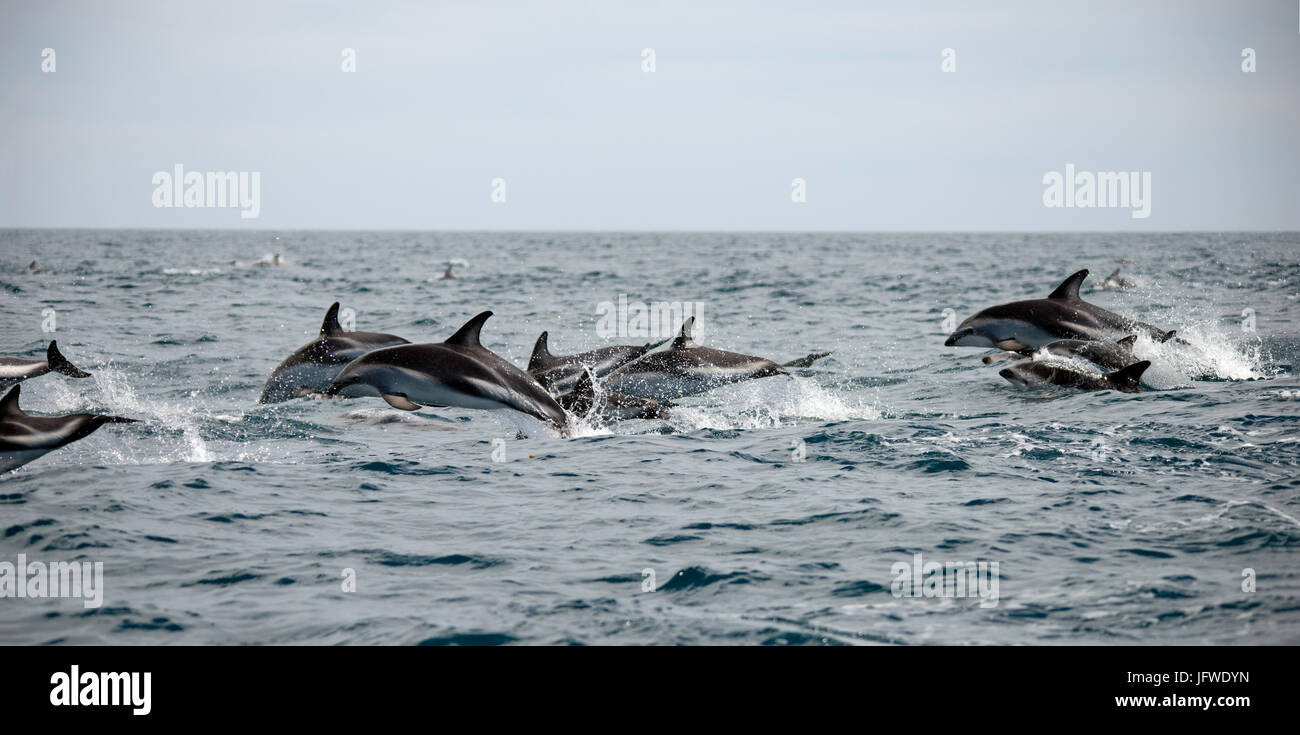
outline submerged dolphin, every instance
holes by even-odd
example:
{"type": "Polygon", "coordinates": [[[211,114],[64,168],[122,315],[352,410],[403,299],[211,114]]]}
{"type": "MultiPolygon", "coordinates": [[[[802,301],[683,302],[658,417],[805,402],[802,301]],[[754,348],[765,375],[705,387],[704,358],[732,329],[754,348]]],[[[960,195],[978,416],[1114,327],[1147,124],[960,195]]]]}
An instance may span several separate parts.
{"type": "Polygon", "coordinates": [[[42,417],[30,416],[19,408],[20,386],[15,385],[0,401],[0,472],[6,472],[32,461],[53,450],[88,436],[105,423],[132,423],[136,420],[109,415],[73,414],[56,417],[42,417]]]}
{"type": "MultiPolygon", "coordinates": [[[[1117,341],[1059,340],[1047,344],[1041,349],[1049,354],[1082,359],[1108,370],[1118,370],[1136,362],[1132,349],[1137,339],[1137,335],[1130,335],[1117,341]]],[[[1018,353],[1006,353],[999,355],[990,355],[983,358],[984,364],[991,364],[1003,359],[1023,360],[1031,358],[1036,350],[1030,348],[1018,353]]]]}
{"type": "Polygon", "coordinates": [[[585,368],[591,368],[596,378],[604,377],[618,368],[639,358],[669,340],[643,345],[619,345],[603,347],[586,352],[564,356],[558,356],[551,353],[548,346],[548,332],[543,331],[537,340],[527,368],[528,373],[549,390],[559,393],[567,393],[575,387],[585,368]]]}
{"type": "Polygon", "coordinates": [[[1141,391],[1139,383],[1141,376],[1151,363],[1144,360],[1115,371],[1102,374],[1095,374],[1061,365],[1035,361],[1020,362],[999,371],[999,375],[1014,384],[1023,387],[1033,385],[1050,384],[1093,391],[1111,389],[1129,393],[1136,393],[1141,391]]]}
{"type": "Polygon", "coordinates": [[[480,332],[484,322],[493,315],[490,310],[474,317],[443,343],[402,345],[375,350],[356,359],[343,369],[327,389],[328,394],[381,397],[392,406],[404,410],[417,410],[420,405],[439,407],[449,406],[480,409],[513,409],[553,425],[563,433],[567,432],[568,420],[564,410],[535,379],[480,344],[480,332]]]}
{"type": "Polygon", "coordinates": [[[1011,352],[1042,346],[1060,339],[1104,340],[1117,339],[1135,332],[1147,333],[1154,341],[1163,342],[1173,337],[1174,332],[1167,332],[1149,324],[1116,314],[1082,300],[1079,295],[1079,288],[1090,272],[1085,269],[1070,276],[1046,298],[1013,302],[987,308],[964,320],[945,342],[945,346],[997,347],[1011,352]]]}
{"type": "Polygon", "coordinates": [[[48,345],[45,360],[36,360],[17,358],[0,357],[0,390],[25,380],[52,372],[57,372],[73,378],[88,378],[91,374],[81,370],[64,358],[58,350],[56,342],[52,340],[48,345]]]}
{"type": "Polygon", "coordinates": [[[673,404],[666,401],[661,402],[656,400],[603,391],[597,394],[591,370],[587,369],[577,381],[572,391],[557,397],[556,401],[570,413],[583,418],[589,417],[598,421],[605,418],[625,419],[667,419],[673,404]]]}
{"type": "MultiPolygon", "coordinates": [[[[790,375],[786,367],[764,358],[699,346],[690,337],[694,322],[692,316],[684,322],[680,332],[668,350],[649,354],[623,366],[606,376],[605,387],[612,392],[636,397],[670,400],[704,392],[726,384],[777,375],[790,375]]],[[[820,356],[816,354],[790,362],[789,366],[806,367],[820,356]]]]}
{"type": "Polygon", "coordinates": [[[353,360],[375,349],[410,343],[405,339],[394,335],[344,330],[338,321],[339,303],[335,301],[327,311],[317,339],[301,347],[280,363],[269,378],[259,399],[259,403],[270,403],[283,401],[309,393],[324,391],[344,367],[353,360]]]}

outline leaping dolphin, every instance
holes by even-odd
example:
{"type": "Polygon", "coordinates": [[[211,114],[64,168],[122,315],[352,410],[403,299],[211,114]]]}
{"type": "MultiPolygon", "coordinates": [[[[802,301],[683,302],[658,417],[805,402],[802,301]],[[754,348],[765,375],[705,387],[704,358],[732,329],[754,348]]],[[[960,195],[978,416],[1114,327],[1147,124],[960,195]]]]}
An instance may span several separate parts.
{"type": "Polygon", "coordinates": [[[531,376],[481,345],[480,332],[484,322],[494,313],[486,311],[474,317],[443,343],[402,345],[374,350],[354,360],[342,370],[327,389],[328,394],[350,396],[378,396],[397,409],[412,411],[422,406],[486,409],[512,409],[551,424],[565,434],[568,429],[568,418],[559,403],[531,376]]]}
{"type": "MultiPolygon", "coordinates": [[[[1041,350],[1054,355],[1083,359],[1107,370],[1118,370],[1136,362],[1132,349],[1137,339],[1137,335],[1130,335],[1117,341],[1059,340],[1047,344],[1041,350]]],[[[990,355],[983,358],[984,364],[991,364],[1004,359],[1022,360],[1031,358],[1037,350],[1029,348],[1018,353],[1007,353],[990,355]]]]}
{"type": "Polygon", "coordinates": [[[1136,393],[1141,391],[1139,381],[1143,373],[1152,363],[1144,360],[1115,371],[1102,374],[1093,374],[1065,366],[1036,361],[1024,361],[1000,370],[998,374],[1013,384],[1023,387],[1034,385],[1047,384],[1076,388],[1091,391],[1112,389],[1128,393],[1136,393]]]}
{"type": "Polygon", "coordinates": [[[34,460],[53,450],[88,436],[105,423],[132,423],[136,420],[111,415],[73,414],[56,417],[37,417],[26,414],[19,406],[20,386],[16,385],[0,401],[0,472],[7,472],[34,460]]]}
{"type": "Polygon", "coordinates": [[[819,357],[818,353],[792,361],[785,367],[765,358],[703,347],[695,343],[691,336],[695,317],[690,317],[683,324],[680,332],[668,350],[649,354],[606,375],[605,388],[613,392],[643,398],[671,400],[707,391],[726,384],[777,375],[790,375],[787,366],[806,367],[819,357]]]}
{"type": "Polygon", "coordinates": [[[995,347],[1011,351],[1043,346],[1058,339],[1115,340],[1135,332],[1147,333],[1154,341],[1163,342],[1173,337],[1175,332],[1167,332],[1147,323],[1119,315],[1081,300],[1078,289],[1090,273],[1085,268],[1070,276],[1045,299],[1024,300],[990,307],[964,320],[945,342],[945,346],[995,347]]]}
{"type": "Polygon", "coordinates": [[[272,403],[288,400],[305,394],[325,391],[333,380],[347,364],[366,353],[379,348],[410,343],[406,339],[390,334],[349,331],[344,330],[338,320],[339,302],[334,302],[327,311],[317,339],[301,347],[280,363],[269,378],[259,399],[259,403],[272,403]]]}
{"type": "Polygon", "coordinates": [[[590,368],[596,378],[602,378],[620,367],[637,359],[669,340],[642,345],[621,345],[609,346],[573,355],[559,356],[550,353],[548,343],[548,332],[543,331],[537,340],[527,368],[528,373],[549,390],[558,393],[567,393],[574,389],[585,368],[590,368]]]}
{"type": "Polygon", "coordinates": [[[83,378],[90,377],[90,373],[81,370],[72,364],[58,351],[56,341],[51,340],[47,348],[46,358],[42,360],[0,357],[0,390],[27,379],[53,372],[57,372],[73,378],[83,378]]]}

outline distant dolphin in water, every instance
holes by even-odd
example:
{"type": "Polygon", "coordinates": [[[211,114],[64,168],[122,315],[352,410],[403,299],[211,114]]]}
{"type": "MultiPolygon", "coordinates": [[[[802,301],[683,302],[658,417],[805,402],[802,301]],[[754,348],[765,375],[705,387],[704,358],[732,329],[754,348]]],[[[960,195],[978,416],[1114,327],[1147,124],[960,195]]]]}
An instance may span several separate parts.
{"type": "Polygon", "coordinates": [[[583,375],[577,381],[573,390],[557,397],[556,401],[570,413],[581,418],[590,418],[598,421],[608,418],[625,420],[630,419],[667,419],[673,404],[667,402],[604,391],[597,393],[591,369],[583,369],[583,375]]]}
{"type": "Polygon", "coordinates": [[[443,343],[402,345],[375,350],[358,358],[344,368],[327,390],[328,394],[350,396],[379,396],[396,409],[412,411],[424,406],[484,409],[512,409],[553,425],[563,433],[568,433],[568,418],[562,406],[531,376],[481,345],[479,331],[493,312],[485,311],[474,317],[443,343]]]}
{"type": "Polygon", "coordinates": [[[605,387],[612,392],[643,398],[671,400],[707,391],[727,384],[765,377],[790,374],[786,367],[805,367],[829,353],[816,353],[783,366],[765,358],[703,347],[694,342],[691,335],[695,317],[690,317],[683,324],[680,332],[668,350],[649,354],[610,373],[605,380],[605,387]]]}
{"type": "Polygon", "coordinates": [[[566,356],[558,356],[551,353],[548,346],[548,332],[543,331],[536,342],[526,370],[547,389],[557,393],[566,393],[574,389],[585,368],[590,368],[596,378],[602,378],[620,367],[637,359],[669,340],[642,345],[620,345],[608,346],[585,352],[566,356]]]}
{"type": "Polygon", "coordinates": [[[1167,332],[1149,324],[1116,314],[1084,301],[1079,297],[1079,288],[1090,272],[1085,268],[1070,276],[1045,299],[1025,300],[989,307],[964,320],[945,342],[945,346],[995,347],[1011,351],[1043,346],[1058,339],[1113,340],[1137,332],[1148,334],[1154,341],[1163,342],[1173,337],[1175,332],[1167,332]]]}
{"type": "Polygon", "coordinates": [[[56,417],[37,417],[26,414],[19,407],[20,386],[15,385],[0,401],[0,472],[7,472],[34,460],[53,450],[88,436],[105,423],[132,423],[136,420],[111,415],[73,414],[56,417]]]}
{"type": "Polygon", "coordinates": [[[1137,283],[1129,279],[1120,276],[1120,269],[1116,268],[1111,274],[1101,281],[1097,287],[1104,290],[1130,290],[1136,288],[1137,283]]]}
{"type": "MultiPolygon", "coordinates": [[[[1136,362],[1132,349],[1137,339],[1137,335],[1130,335],[1117,341],[1059,340],[1047,344],[1041,350],[1054,355],[1082,359],[1108,370],[1118,370],[1136,362]]],[[[1021,360],[1030,358],[1038,351],[1033,348],[1029,348],[1018,353],[1007,353],[1000,355],[990,355],[983,358],[984,364],[990,364],[1005,359],[1021,360]]]]}
{"type": "Polygon", "coordinates": [[[74,378],[90,378],[90,373],[81,370],[71,363],[58,351],[56,341],[52,340],[48,345],[45,360],[36,360],[17,358],[0,357],[0,390],[25,380],[40,376],[50,372],[56,372],[74,378]]]}
{"type": "Polygon", "coordinates": [[[1013,384],[1023,387],[1027,386],[1049,384],[1092,391],[1111,389],[1129,393],[1136,393],[1141,391],[1139,380],[1151,363],[1144,360],[1115,371],[1099,375],[1086,372],[1064,366],[1035,361],[1024,361],[1000,370],[998,374],[1013,384]]]}
{"type": "Polygon", "coordinates": [[[394,335],[344,330],[338,320],[339,302],[334,302],[327,311],[317,339],[299,348],[279,364],[268,380],[258,403],[275,403],[311,393],[324,392],[333,380],[349,362],[375,349],[410,343],[405,339],[394,335]]]}

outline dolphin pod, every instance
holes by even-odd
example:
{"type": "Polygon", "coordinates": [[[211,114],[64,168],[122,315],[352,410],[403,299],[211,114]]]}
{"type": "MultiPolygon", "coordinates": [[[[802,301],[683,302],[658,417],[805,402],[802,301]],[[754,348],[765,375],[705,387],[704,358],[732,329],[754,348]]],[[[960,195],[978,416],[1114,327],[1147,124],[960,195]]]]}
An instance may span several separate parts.
{"type": "Polygon", "coordinates": [[[1078,291],[1090,272],[1085,269],[1072,274],[1044,299],[1023,300],[989,307],[964,320],[946,339],[945,346],[969,346],[1001,349],[1007,352],[985,356],[982,361],[987,365],[1011,359],[1014,363],[999,371],[999,376],[1020,387],[1051,385],[1088,390],[1141,391],[1139,380],[1151,362],[1135,358],[1133,348],[1140,333],[1161,344],[1175,339],[1176,333],[1135,319],[1117,314],[1082,300],[1078,291]],[[1098,373],[1087,370],[1079,361],[1090,363],[1105,372],[1098,373]]]}
{"type": "MultiPolygon", "coordinates": [[[[817,352],[780,364],[767,358],[702,346],[693,340],[694,317],[686,319],[674,339],[640,345],[613,345],[569,355],[551,354],[548,332],[541,332],[524,371],[481,344],[481,329],[493,312],[482,311],[443,342],[418,344],[393,334],[344,330],[339,321],[339,302],[329,306],[316,338],[294,351],[273,370],[259,398],[259,403],[273,403],[313,394],[342,397],[380,397],[392,407],[411,412],[423,406],[515,411],[535,418],[568,437],[576,420],[668,419],[674,401],[738,382],[792,374],[792,368],[806,368],[831,353],[817,352]]],[[[1017,386],[1055,385],[1086,390],[1141,391],[1140,380],[1151,362],[1137,359],[1132,350],[1140,334],[1160,343],[1175,339],[1174,333],[1081,300],[1080,288],[1090,272],[1085,269],[1071,275],[1046,297],[990,306],[965,319],[946,339],[945,345],[997,348],[1005,352],[984,357],[985,364],[1011,361],[999,374],[1017,386]]],[[[11,470],[91,433],[106,423],[130,423],[136,420],[110,415],[74,414],[58,417],[30,417],[18,407],[18,383],[53,371],[76,379],[90,376],[66,359],[51,340],[44,360],[0,357],[0,388],[14,386],[0,402],[0,472],[11,470]]]]}

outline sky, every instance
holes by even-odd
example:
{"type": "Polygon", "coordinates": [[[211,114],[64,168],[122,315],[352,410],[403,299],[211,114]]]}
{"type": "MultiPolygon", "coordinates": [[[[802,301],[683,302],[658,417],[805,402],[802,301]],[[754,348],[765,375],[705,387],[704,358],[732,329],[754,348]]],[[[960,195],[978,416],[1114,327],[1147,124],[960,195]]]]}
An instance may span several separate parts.
{"type": "Polygon", "coordinates": [[[1300,4],[1297,0],[952,2],[689,1],[681,2],[284,2],[0,1],[0,227],[462,230],[832,230],[847,231],[1300,230],[1300,4]],[[179,166],[186,171],[258,172],[258,216],[241,218],[240,208],[158,206],[154,174],[179,166]],[[1078,172],[1137,172],[1150,176],[1150,216],[1135,219],[1132,207],[1045,206],[1045,177],[1069,164],[1078,172]],[[1254,72],[1243,72],[1243,49],[1254,49],[1254,72]],[[344,71],[344,48],[354,50],[355,71],[344,71]],[[805,201],[797,201],[795,179],[804,181],[805,201]]]}

